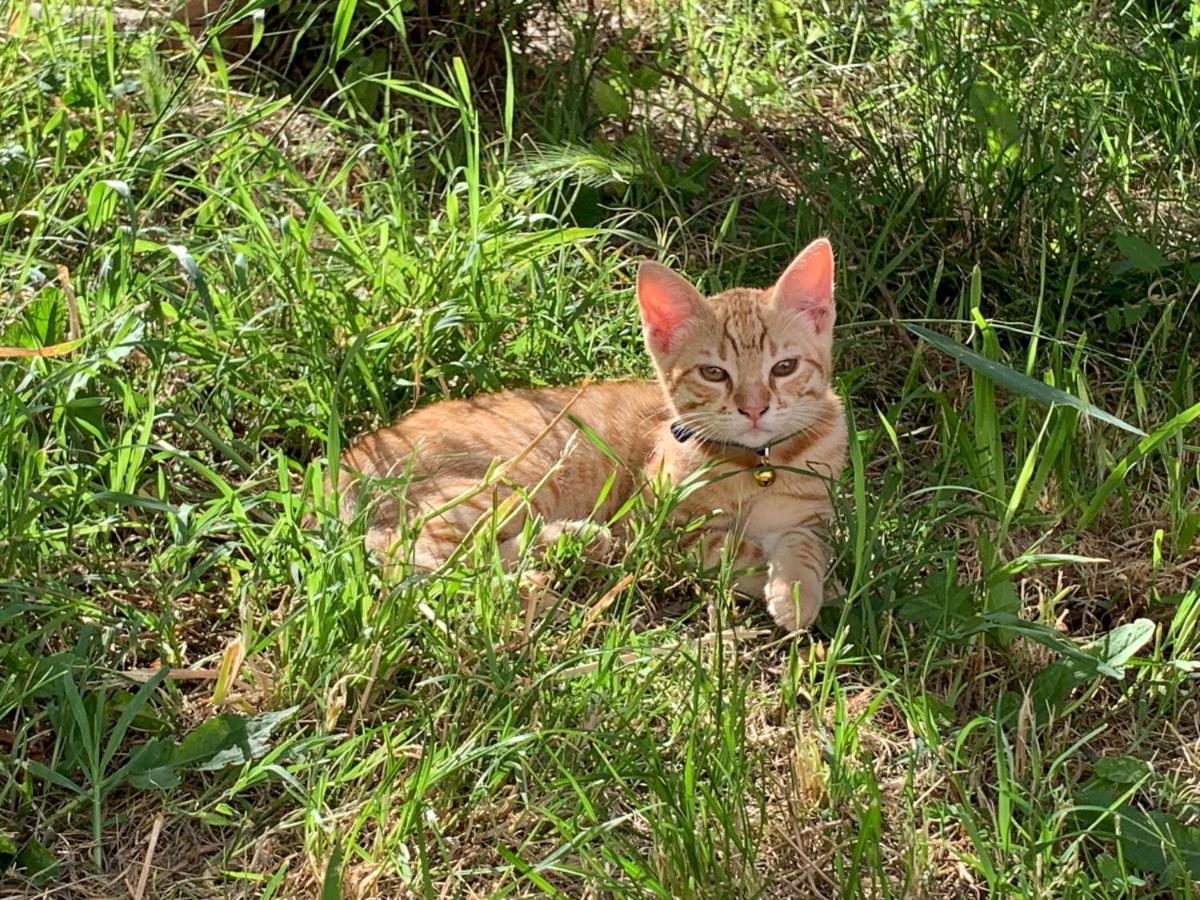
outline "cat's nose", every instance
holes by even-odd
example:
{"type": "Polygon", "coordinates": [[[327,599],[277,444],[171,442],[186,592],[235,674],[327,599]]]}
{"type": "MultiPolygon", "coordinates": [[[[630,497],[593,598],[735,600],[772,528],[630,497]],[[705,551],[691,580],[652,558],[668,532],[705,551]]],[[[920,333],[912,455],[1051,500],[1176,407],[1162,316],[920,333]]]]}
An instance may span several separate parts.
{"type": "Polygon", "coordinates": [[[739,408],[739,412],[746,416],[750,421],[752,425],[757,425],[758,420],[768,411],[769,405],[763,405],[761,406],[739,408]]]}

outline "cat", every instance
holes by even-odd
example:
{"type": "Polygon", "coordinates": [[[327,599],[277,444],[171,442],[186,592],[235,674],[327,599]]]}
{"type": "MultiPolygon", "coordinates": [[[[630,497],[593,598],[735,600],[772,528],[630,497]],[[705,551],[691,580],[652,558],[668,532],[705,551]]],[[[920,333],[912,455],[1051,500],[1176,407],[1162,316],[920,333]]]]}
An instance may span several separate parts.
{"type": "Polygon", "coordinates": [[[634,492],[648,490],[657,476],[677,484],[701,470],[702,486],[681,500],[678,511],[683,520],[716,511],[702,535],[705,564],[718,562],[726,542],[739,571],[736,590],[763,596],[773,621],[788,631],[811,625],[823,604],[827,549],[819,533],[832,514],[827,479],[836,479],[844,466],[847,431],[842,405],[831,385],[832,332],[835,320],[833,251],[822,237],[807,245],[769,290],[733,288],[706,300],[688,281],[660,263],[645,260],[638,269],[636,291],[645,343],[657,374],[657,381],[615,381],[572,387],[515,390],[435,403],[357,441],[341,457],[352,484],[342,495],[342,518],[350,518],[362,501],[373,504],[366,544],[387,559],[417,516],[424,520],[406,559],[389,561],[428,570],[444,564],[467,534],[482,523],[499,521],[497,540],[502,559],[511,564],[519,555],[525,516],[531,511],[542,521],[538,544],[547,545],[564,532],[591,534],[600,544],[608,543],[601,527],[634,492]],[[512,497],[515,488],[527,497],[527,506],[510,499],[510,515],[494,515],[498,501],[512,497]],[[392,478],[400,489],[363,488],[370,480],[392,478]],[[608,453],[580,433],[580,423],[599,436],[608,453]],[[596,501],[609,479],[614,481],[601,503],[596,501]]]}

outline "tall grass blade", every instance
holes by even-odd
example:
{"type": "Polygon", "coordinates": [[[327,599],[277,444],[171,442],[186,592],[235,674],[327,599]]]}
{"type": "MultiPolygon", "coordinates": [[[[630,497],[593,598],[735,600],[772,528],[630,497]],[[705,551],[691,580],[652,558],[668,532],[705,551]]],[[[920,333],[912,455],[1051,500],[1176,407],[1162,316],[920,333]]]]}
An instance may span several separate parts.
{"type": "Polygon", "coordinates": [[[904,327],[937,349],[1016,394],[1047,406],[1067,406],[1134,434],[1145,435],[1142,430],[1086,401],[983,356],[964,345],[920,325],[904,322],[904,327]]]}

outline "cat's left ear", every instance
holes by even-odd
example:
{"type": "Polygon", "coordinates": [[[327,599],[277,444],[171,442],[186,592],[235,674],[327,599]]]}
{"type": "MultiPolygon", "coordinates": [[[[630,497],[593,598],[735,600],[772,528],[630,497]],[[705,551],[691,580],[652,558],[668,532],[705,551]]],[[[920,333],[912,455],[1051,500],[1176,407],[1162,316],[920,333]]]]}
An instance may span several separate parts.
{"type": "Polygon", "coordinates": [[[831,245],[826,238],[818,238],[812,242],[796,257],[776,283],[772,290],[772,301],[776,306],[801,312],[809,320],[817,334],[825,335],[830,334],[835,320],[834,292],[834,260],[831,245]]]}

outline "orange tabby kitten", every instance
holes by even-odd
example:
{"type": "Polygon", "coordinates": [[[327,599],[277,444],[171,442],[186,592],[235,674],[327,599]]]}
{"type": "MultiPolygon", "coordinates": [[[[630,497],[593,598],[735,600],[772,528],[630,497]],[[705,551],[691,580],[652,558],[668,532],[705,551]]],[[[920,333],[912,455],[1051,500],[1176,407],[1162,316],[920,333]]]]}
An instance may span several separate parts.
{"type": "MultiPolygon", "coordinates": [[[[367,541],[372,550],[389,552],[408,522],[424,520],[411,557],[400,561],[429,570],[444,563],[466,534],[517,488],[528,496],[528,507],[543,523],[539,541],[549,543],[566,530],[587,534],[590,516],[605,522],[629,496],[662,474],[676,484],[703,468],[704,485],[681,501],[680,514],[686,518],[719,510],[704,536],[706,563],[718,560],[724,543],[733,539],[737,568],[766,566],[766,574],[740,578],[738,590],[762,592],[775,623],[789,630],[811,624],[822,604],[827,555],[818,530],[832,514],[825,479],[837,476],[843,466],[847,434],[841,403],[831,388],[834,261],[828,240],[810,243],[769,290],[734,289],[705,300],[690,283],[660,264],[645,261],[638,271],[637,294],[646,341],[659,381],[610,382],[586,386],[513,391],[436,403],[358,441],[343,455],[343,466],[359,476],[396,478],[406,486],[376,500],[367,541]],[[583,423],[600,436],[620,465],[580,434],[576,423],[583,423]],[[595,502],[607,480],[615,475],[614,485],[598,508],[595,502]]],[[[500,550],[507,562],[517,558],[525,514],[518,505],[499,528],[500,550]]],[[[359,498],[354,490],[343,496],[343,516],[350,516],[359,498]]]]}

